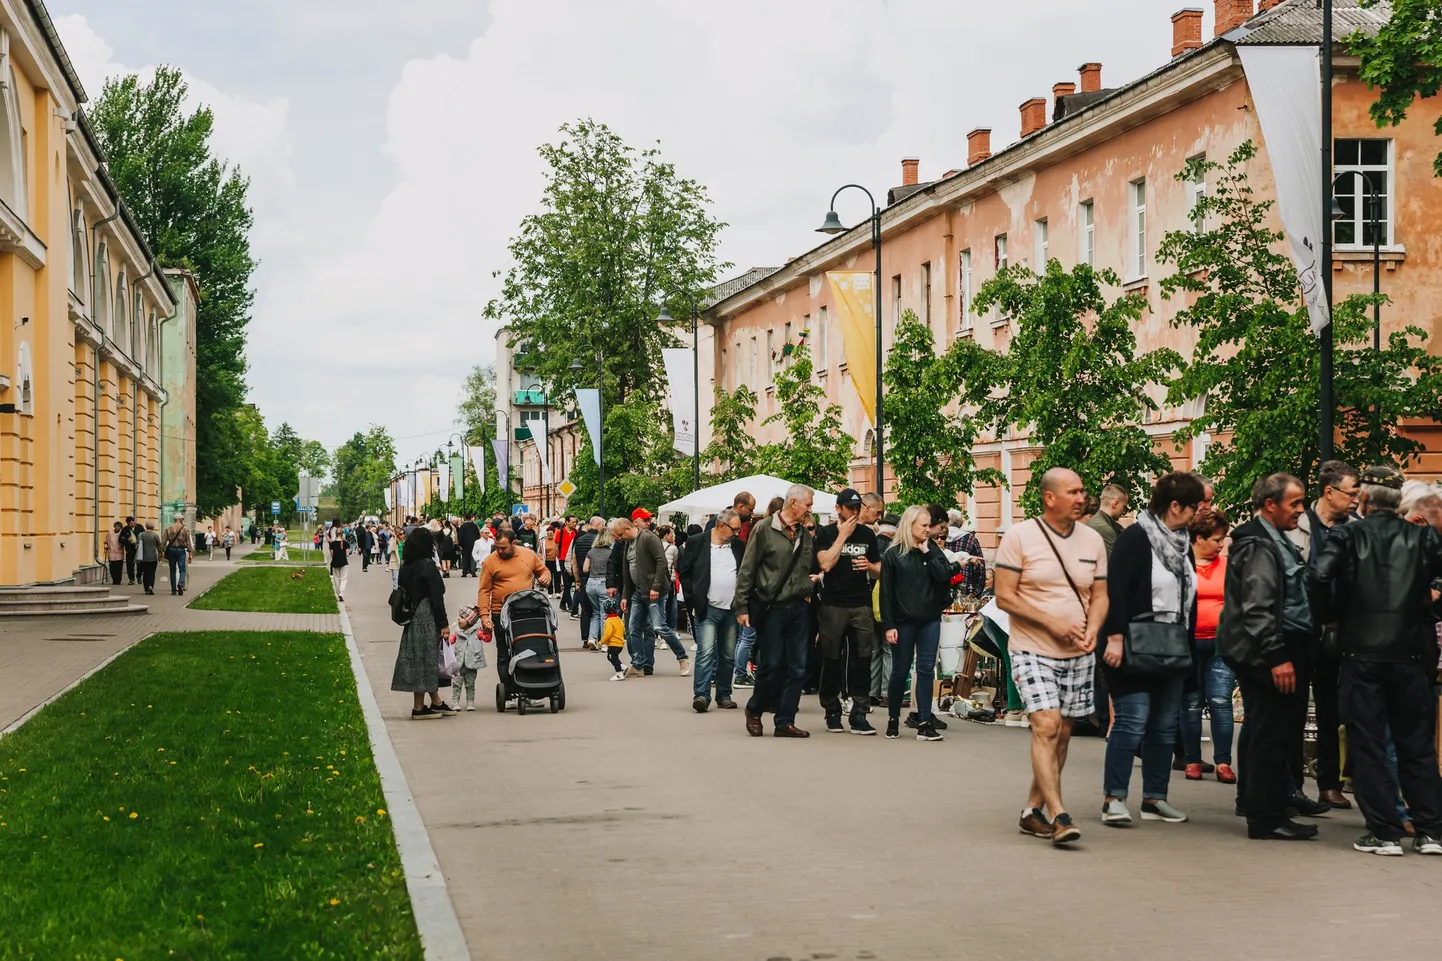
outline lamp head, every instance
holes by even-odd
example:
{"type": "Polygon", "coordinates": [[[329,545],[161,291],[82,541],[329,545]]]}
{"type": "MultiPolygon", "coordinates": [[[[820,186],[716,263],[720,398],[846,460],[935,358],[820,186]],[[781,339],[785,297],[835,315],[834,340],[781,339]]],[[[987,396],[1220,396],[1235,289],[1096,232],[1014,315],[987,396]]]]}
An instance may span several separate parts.
{"type": "Polygon", "coordinates": [[[663,305],[656,319],[659,324],[670,324],[674,323],[674,319],[665,305],[663,305]]]}
{"type": "Polygon", "coordinates": [[[826,215],[823,224],[816,231],[831,235],[843,233],[846,229],[841,223],[837,214],[834,210],[829,210],[826,215]]]}
{"type": "Polygon", "coordinates": [[[584,369],[579,360],[575,360],[569,365],[569,369],[573,372],[578,372],[584,369]]]}
{"type": "Polygon", "coordinates": [[[1334,194],[1331,199],[1330,214],[1332,221],[1337,221],[1345,217],[1345,212],[1334,194]]]}

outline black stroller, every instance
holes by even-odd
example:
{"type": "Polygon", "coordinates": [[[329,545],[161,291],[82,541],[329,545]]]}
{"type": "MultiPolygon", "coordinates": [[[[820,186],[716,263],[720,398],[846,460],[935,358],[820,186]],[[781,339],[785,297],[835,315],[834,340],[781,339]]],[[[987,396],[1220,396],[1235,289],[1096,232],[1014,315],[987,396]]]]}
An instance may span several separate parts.
{"type": "Polygon", "coordinates": [[[496,710],[505,713],[508,702],[515,699],[518,714],[527,714],[531,700],[549,698],[550,713],[565,709],[565,689],[562,677],[556,637],[557,621],[550,599],[544,592],[532,589],[519,591],[509,596],[504,603],[496,623],[497,658],[506,679],[496,684],[496,710]]]}

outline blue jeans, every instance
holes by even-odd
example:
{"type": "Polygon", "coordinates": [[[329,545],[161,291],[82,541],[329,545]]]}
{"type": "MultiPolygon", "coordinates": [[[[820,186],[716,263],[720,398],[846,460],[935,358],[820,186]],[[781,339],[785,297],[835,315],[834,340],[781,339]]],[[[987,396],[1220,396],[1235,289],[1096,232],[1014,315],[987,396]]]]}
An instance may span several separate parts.
{"type": "Polygon", "coordinates": [[[1204,697],[1210,714],[1213,760],[1215,764],[1231,764],[1234,727],[1232,696],[1235,680],[1233,673],[1221,657],[1216,656],[1214,642],[1198,643],[1194,651],[1198,677],[1198,689],[1185,692],[1180,720],[1185,762],[1190,764],[1202,762],[1201,738],[1202,730],[1201,717],[1204,697]]]}
{"type": "Polygon", "coordinates": [[[716,699],[720,701],[731,697],[738,626],[734,612],[728,608],[708,606],[706,615],[694,624],[697,646],[693,691],[695,697],[706,697],[709,703],[713,678],[716,690],[716,699]]]}
{"type": "Polygon", "coordinates": [[[753,626],[740,627],[734,662],[736,674],[739,676],[746,673],[751,656],[756,633],[753,626]]]}
{"type": "Polygon", "coordinates": [[[185,586],[187,578],[187,569],[188,557],[185,548],[170,547],[165,550],[168,562],[170,585],[172,592],[185,586]]]}
{"type": "Polygon", "coordinates": [[[603,627],[605,615],[604,607],[608,597],[604,576],[590,577],[585,582],[585,592],[590,601],[591,615],[589,630],[589,637],[599,643],[603,635],[603,627]]]}
{"type": "Polygon", "coordinates": [[[811,621],[809,606],[805,601],[797,601],[771,607],[759,631],[760,657],[753,693],[746,707],[747,712],[759,715],[775,706],[774,724],[779,729],[794,724],[802,689],[805,681],[811,621]]]}
{"type": "Polygon", "coordinates": [[[654,601],[649,600],[649,592],[635,591],[629,600],[627,619],[627,643],[633,667],[640,669],[654,668],[654,646],[653,635],[661,637],[680,662],[687,659],[686,650],[665,620],[664,596],[654,601]]]}
{"type": "MultiPolygon", "coordinates": [[[[920,720],[931,719],[934,672],[938,652],[941,621],[939,620],[924,622],[902,622],[895,625],[898,636],[897,642],[892,648],[892,670],[888,690],[888,710],[890,719],[898,719],[914,656],[916,667],[916,678],[912,686],[914,706],[920,720]]],[[[886,644],[884,636],[881,643],[886,644]]]]}
{"type": "Polygon", "coordinates": [[[1126,799],[1136,751],[1140,745],[1142,762],[1142,791],[1144,800],[1166,800],[1182,696],[1183,679],[1152,680],[1146,689],[1125,694],[1112,693],[1113,722],[1106,749],[1104,769],[1104,795],[1126,799]]]}

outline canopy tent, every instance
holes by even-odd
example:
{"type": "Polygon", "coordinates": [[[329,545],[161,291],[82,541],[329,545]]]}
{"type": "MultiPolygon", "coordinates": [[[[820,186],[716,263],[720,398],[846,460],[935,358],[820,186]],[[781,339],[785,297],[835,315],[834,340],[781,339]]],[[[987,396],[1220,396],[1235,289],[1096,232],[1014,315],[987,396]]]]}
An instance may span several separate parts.
{"type": "MultiPolygon", "coordinates": [[[[733,505],[736,494],[748,491],[755,499],[758,511],[764,511],[772,497],[784,496],[792,482],[769,475],[752,475],[747,477],[695,491],[662,505],[656,512],[662,516],[674,513],[682,513],[694,520],[706,515],[713,515],[733,505]]],[[[817,490],[813,500],[813,511],[822,515],[834,513],[836,504],[836,496],[817,490]]]]}

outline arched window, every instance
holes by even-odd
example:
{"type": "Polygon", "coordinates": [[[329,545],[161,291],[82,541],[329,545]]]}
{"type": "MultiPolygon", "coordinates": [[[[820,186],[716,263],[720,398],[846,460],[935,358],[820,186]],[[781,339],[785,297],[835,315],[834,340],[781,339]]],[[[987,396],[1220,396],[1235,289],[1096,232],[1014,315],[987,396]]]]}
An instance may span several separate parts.
{"type": "Polygon", "coordinates": [[[94,298],[92,320],[108,335],[112,334],[108,293],[109,285],[108,252],[105,243],[100,243],[98,248],[95,260],[94,275],[94,298]]]}
{"type": "Polygon", "coordinates": [[[82,302],[88,302],[87,267],[84,218],[82,210],[75,210],[72,219],[72,268],[71,289],[82,302]]]}
{"type": "Polygon", "coordinates": [[[150,315],[145,353],[145,366],[152,379],[158,378],[159,331],[156,314],[153,310],[150,315]]]}
{"type": "Polygon", "coordinates": [[[115,301],[113,306],[114,322],[114,328],[112,336],[115,343],[128,353],[130,346],[128,327],[128,318],[127,283],[124,271],[122,270],[116,289],[115,301]]]}
{"type": "Polygon", "coordinates": [[[0,94],[0,198],[23,219],[27,219],[26,180],[19,106],[16,93],[16,82],[13,70],[8,70],[5,89],[0,94]]]}
{"type": "Polygon", "coordinates": [[[145,330],[144,323],[144,304],[138,290],[133,293],[133,317],[131,333],[132,343],[128,346],[130,356],[138,365],[143,357],[143,343],[145,330]]]}
{"type": "Polygon", "coordinates": [[[23,340],[19,345],[15,381],[13,388],[16,392],[16,407],[20,414],[33,415],[34,376],[29,343],[23,340]]]}

